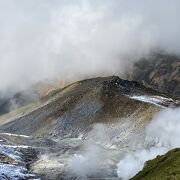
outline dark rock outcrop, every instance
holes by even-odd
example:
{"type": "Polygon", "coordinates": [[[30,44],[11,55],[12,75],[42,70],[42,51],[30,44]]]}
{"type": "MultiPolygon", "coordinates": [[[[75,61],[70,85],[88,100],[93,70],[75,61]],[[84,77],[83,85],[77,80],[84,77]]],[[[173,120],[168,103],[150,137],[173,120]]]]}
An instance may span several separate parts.
{"type": "Polygon", "coordinates": [[[147,86],[152,87],[152,88],[158,90],[156,91],[162,92],[175,97],[178,98],[180,97],[180,57],[172,55],[159,54],[155,54],[147,58],[141,60],[134,64],[134,66],[132,71],[128,76],[128,78],[136,81],[141,82],[147,86]]]}

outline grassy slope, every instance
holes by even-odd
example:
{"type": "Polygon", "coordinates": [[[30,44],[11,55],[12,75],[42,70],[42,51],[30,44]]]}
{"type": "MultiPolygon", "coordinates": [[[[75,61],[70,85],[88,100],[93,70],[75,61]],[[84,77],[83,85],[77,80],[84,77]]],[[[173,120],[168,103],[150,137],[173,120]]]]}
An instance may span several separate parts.
{"type": "Polygon", "coordinates": [[[180,178],[180,148],[178,148],[168,152],[168,153],[162,156],[157,156],[154,160],[148,161],[143,170],[136,175],[132,180],[179,180],[180,178]]]}

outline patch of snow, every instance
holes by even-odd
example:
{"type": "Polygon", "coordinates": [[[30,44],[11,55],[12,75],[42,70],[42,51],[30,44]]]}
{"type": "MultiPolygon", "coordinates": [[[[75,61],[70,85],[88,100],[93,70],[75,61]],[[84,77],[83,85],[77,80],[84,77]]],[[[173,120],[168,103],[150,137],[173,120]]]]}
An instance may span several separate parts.
{"type": "Polygon", "coordinates": [[[23,155],[21,152],[16,149],[16,148],[5,145],[0,145],[0,153],[4,154],[12,158],[13,159],[18,161],[22,161],[22,158],[21,158],[23,155]]]}
{"type": "Polygon", "coordinates": [[[10,179],[17,180],[21,179],[32,178],[36,176],[32,174],[28,174],[27,172],[27,169],[25,167],[21,166],[19,166],[7,164],[0,163],[0,179],[10,179]]]}
{"type": "Polygon", "coordinates": [[[152,96],[142,95],[140,96],[130,96],[131,99],[134,99],[140,101],[149,103],[159,106],[164,107],[162,104],[168,101],[168,102],[172,101],[172,99],[159,96],[152,96]]]}
{"type": "Polygon", "coordinates": [[[15,145],[17,146],[13,145],[3,145],[6,147],[15,148],[19,148],[24,149],[31,148],[31,146],[21,145],[15,145]]]}
{"type": "Polygon", "coordinates": [[[5,135],[17,137],[21,137],[30,138],[30,136],[18,134],[4,133],[0,133],[0,135],[5,135]]]}
{"type": "Polygon", "coordinates": [[[78,139],[82,140],[83,138],[83,134],[80,134],[78,137],[78,139]]]}

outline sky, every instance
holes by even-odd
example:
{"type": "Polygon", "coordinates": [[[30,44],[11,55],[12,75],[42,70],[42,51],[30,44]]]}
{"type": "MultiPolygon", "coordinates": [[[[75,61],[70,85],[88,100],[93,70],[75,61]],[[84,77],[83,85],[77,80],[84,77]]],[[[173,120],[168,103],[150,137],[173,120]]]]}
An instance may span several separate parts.
{"type": "Polygon", "coordinates": [[[73,81],[89,77],[113,75],[119,75],[121,78],[127,72],[134,62],[138,60],[142,57],[147,56],[152,52],[163,51],[176,54],[180,53],[180,35],[179,31],[180,27],[180,0],[146,0],[98,0],[94,1],[88,0],[33,0],[29,1],[19,0],[0,0],[0,22],[1,26],[0,31],[0,91],[5,92],[11,89],[17,90],[25,88],[39,81],[46,79],[57,79],[65,81],[73,81]]]}

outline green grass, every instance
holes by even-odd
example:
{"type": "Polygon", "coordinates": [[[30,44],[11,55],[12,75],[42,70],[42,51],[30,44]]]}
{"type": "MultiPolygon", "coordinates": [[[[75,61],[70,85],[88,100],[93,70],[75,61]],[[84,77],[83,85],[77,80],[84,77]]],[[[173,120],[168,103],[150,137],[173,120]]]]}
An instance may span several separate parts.
{"type": "Polygon", "coordinates": [[[153,160],[147,162],[143,170],[136,175],[132,180],[180,180],[180,148],[178,148],[168,152],[168,153],[162,156],[158,156],[153,160]]]}

